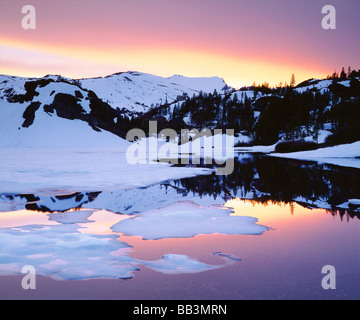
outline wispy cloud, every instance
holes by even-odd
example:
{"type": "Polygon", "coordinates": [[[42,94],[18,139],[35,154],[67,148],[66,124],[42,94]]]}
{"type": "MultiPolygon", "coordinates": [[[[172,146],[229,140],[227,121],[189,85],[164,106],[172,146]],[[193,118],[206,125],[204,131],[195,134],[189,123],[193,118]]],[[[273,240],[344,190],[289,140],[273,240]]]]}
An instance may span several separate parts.
{"type": "Polygon", "coordinates": [[[91,76],[99,75],[99,73],[113,72],[116,66],[107,65],[106,63],[101,63],[84,58],[82,59],[77,58],[60,54],[56,54],[42,50],[33,49],[8,45],[0,45],[0,73],[7,73],[7,71],[11,73],[16,73],[16,75],[34,75],[39,76],[42,74],[60,74],[69,76],[74,78],[79,77],[84,74],[91,76]]]}

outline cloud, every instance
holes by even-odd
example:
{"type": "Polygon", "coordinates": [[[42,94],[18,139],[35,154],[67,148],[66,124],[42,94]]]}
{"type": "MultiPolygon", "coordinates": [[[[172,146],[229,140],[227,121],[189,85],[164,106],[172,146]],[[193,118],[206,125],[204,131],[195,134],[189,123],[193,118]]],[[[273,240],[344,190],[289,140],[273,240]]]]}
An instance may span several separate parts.
{"type": "Polygon", "coordinates": [[[71,57],[71,52],[69,52],[69,56],[61,54],[57,54],[38,49],[21,47],[22,46],[0,45],[0,73],[8,73],[12,75],[33,76],[43,76],[47,74],[59,74],[73,78],[80,78],[84,76],[95,76],[111,74],[115,69],[117,72],[117,66],[109,65],[98,61],[94,61],[86,57],[80,58],[71,57]]]}

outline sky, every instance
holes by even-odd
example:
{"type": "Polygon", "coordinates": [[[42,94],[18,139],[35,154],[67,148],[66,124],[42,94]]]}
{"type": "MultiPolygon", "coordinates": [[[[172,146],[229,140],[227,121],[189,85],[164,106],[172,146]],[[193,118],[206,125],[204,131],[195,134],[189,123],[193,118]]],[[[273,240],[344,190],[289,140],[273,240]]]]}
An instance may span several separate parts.
{"type": "Polygon", "coordinates": [[[342,67],[360,69],[359,53],[360,49],[359,33],[360,29],[360,0],[354,0],[146,0],[0,0],[0,74],[40,77],[50,74],[59,74],[72,78],[98,77],[125,71],[137,71],[167,77],[177,74],[192,77],[219,76],[236,89],[242,86],[268,82],[271,86],[290,81],[293,73],[298,83],[310,78],[323,78],[335,71],[340,72],[342,67]],[[36,30],[27,30],[22,27],[23,14],[22,7],[31,4],[36,10],[36,30]],[[321,22],[326,15],[321,12],[324,5],[333,5],[336,10],[336,29],[323,30],[321,22]]]}

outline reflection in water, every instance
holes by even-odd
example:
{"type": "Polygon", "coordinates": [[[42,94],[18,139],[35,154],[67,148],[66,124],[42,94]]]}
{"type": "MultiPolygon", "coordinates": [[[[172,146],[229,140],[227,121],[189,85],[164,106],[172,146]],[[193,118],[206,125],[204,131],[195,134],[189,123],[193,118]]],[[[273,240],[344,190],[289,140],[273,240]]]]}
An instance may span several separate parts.
{"type": "Polygon", "coordinates": [[[350,199],[360,199],[360,169],[348,168],[301,161],[261,156],[240,155],[235,163],[234,172],[228,176],[209,175],[175,181],[174,184],[179,187],[178,192],[185,195],[189,192],[201,196],[212,196],[215,200],[218,196],[225,201],[235,198],[251,199],[264,204],[269,201],[289,203],[296,202],[310,208],[323,208],[341,216],[348,215],[359,218],[360,206],[351,203],[350,199]]]}
{"type": "MultiPolygon", "coordinates": [[[[274,235],[285,234],[276,246],[291,236],[293,246],[299,248],[302,244],[298,240],[303,234],[295,234],[294,229],[313,235],[308,229],[310,219],[312,226],[323,224],[324,211],[311,208],[323,208],[342,219],[356,223],[359,216],[360,203],[355,199],[360,199],[360,170],[263,156],[239,155],[235,162],[234,172],[230,176],[207,175],[166,182],[145,188],[109,192],[75,193],[62,196],[7,194],[0,195],[0,233],[0,275],[17,274],[25,264],[35,265],[39,274],[57,279],[130,278],[143,266],[165,274],[197,273],[231,266],[235,263],[243,264],[248,258],[238,249],[245,246],[242,240],[246,236],[248,247],[255,243],[262,243],[263,239],[277,239],[274,235]],[[135,258],[142,251],[153,254],[151,259],[135,258]],[[238,242],[229,241],[235,238],[238,242]]],[[[259,249],[255,246],[255,255],[259,249]]]]}
{"type": "Polygon", "coordinates": [[[79,192],[63,196],[25,195],[12,195],[4,194],[0,195],[0,210],[4,211],[25,209],[46,212],[65,212],[74,208],[104,209],[123,214],[135,214],[145,210],[157,208],[182,200],[195,200],[208,198],[207,204],[221,204],[234,198],[251,199],[258,202],[265,203],[269,201],[291,203],[295,202],[310,208],[323,208],[329,210],[332,214],[347,215],[351,217],[359,217],[360,206],[356,199],[360,199],[360,170],[356,169],[306,162],[256,155],[240,154],[236,159],[233,173],[229,176],[211,175],[205,175],[162,183],[145,188],[85,193],[79,192]]]}

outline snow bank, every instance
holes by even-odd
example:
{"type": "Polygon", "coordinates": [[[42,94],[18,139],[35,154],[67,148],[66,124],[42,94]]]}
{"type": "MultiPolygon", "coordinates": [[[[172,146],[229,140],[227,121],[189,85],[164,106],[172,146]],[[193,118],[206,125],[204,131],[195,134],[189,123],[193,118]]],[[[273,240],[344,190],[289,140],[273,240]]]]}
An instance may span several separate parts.
{"type": "Polygon", "coordinates": [[[24,119],[22,115],[28,106],[27,104],[13,103],[12,104],[0,99],[0,148],[72,148],[85,148],[89,147],[96,148],[115,148],[123,150],[131,144],[129,142],[109,132],[105,131],[98,132],[92,129],[86,122],[78,120],[71,120],[60,118],[55,115],[50,115],[39,109],[36,113],[35,121],[29,128],[23,128],[24,119]]]}
{"type": "Polygon", "coordinates": [[[269,153],[275,151],[275,146],[276,148],[277,142],[276,144],[267,146],[259,146],[241,147],[236,147],[234,148],[235,152],[239,152],[254,153],[269,153]]]}
{"type": "Polygon", "coordinates": [[[185,178],[205,174],[211,174],[214,170],[198,168],[173,167],[169,164],[158,163],[150,164],[129,164],[126,159],[126,153],[116,149],[12,149],[0,149],[0,193],[30,193],[40,195],[57,194],[61,195],[76,192],[113,191],[117,190],[148,186],[168,180],[185,178]]]}
{"type": "Polygon", "coordinates": [[[269,155],[273,156],[287,158],[297,159],[302,160],[312,160],[320,162],[343,166],[353,167],[360,168],[360,159],[356,159],[360,157],[360,141],[349,144],[338,145],[333,147],[321,148],[316,150],[296,152],[290,153],[273,153],[269,155]]]}

